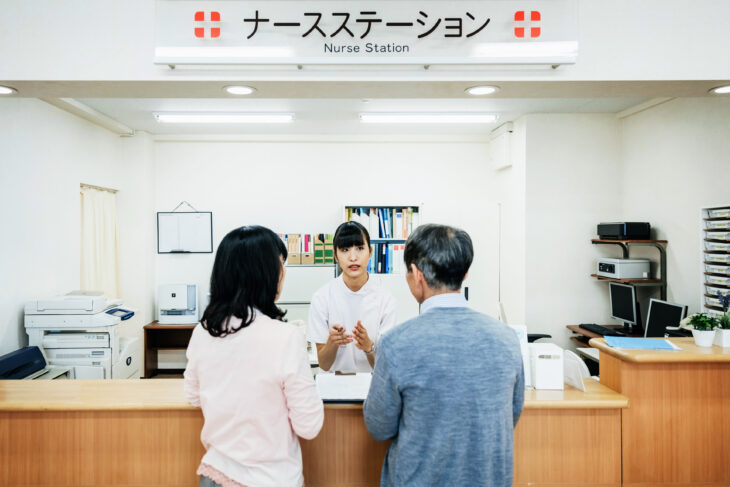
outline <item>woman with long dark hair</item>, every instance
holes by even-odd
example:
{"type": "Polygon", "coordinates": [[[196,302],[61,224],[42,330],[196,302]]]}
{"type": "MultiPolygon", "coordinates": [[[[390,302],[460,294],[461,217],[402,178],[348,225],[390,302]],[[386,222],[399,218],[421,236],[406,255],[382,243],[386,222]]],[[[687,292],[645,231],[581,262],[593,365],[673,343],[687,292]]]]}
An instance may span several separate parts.
{"type": "Polygon", "coordinates": [[[188,363],[185,372],[185,393],[190,403],[201,408],[205,422],[200,436],[206,452],[198,469],[202,486],[285,486],[300,487],[303,483],[301,451],[297,435],[307,439],[315,437],[321,429],[324,416],[322,402],[315,387],[307,355],[305,338],[297,328],[280,321],[285,313],[274,304],[282,289],[287,251],[281,240],[269,229],[259,226],[246,226],[231,231],[221,242],[217,251],[210,281],[210,300],[199,325],[194,330],[187,352],[188,363]]]}

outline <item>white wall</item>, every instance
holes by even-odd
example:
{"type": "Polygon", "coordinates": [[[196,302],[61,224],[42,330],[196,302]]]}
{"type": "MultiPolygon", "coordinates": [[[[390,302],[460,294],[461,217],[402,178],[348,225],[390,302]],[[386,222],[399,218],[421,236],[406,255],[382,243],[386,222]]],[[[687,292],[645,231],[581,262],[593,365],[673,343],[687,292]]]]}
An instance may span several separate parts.
{"type": "Polygon", "coordinates": [[[526,152],[526,230],[525,234],[526,264],[525,321],[530,332],[551,334],[554,341],[564,348],[571,344],[566,325],[590,322],[606,324],[608,316],[608,291],[606,283],[597,281],[589,275],[595,272],[595,261],[600,252],[589,241],[596,236],[596,223],[603,221],[615,221],[621,214],[621,169],[618,120],[611,114],[555,114],[551,115],[531,115],[524,118],[527,127],[526,152]]]}
{"type": "MultiPolygon", "coordinates": [[[[689,312],[699,312],[701,299],[700,240],[700,208],[707,206],[730,205],[730,99],[721,97],[677,99],[621,120],[621,150],[625,168],[620,181],[624,189],[623,219],[627,221],[650,221],[657,239],[668,239],[668,300],[689,306],[689,312]]],[[[635,254],[656,260],[656,253],[642,253],[635,254]]]]}
{"type": "MultiPolygon", "coordinates": [[[[61,2],[54,0],[1,0],[0,24],[0,80],[94,80],[241,79],[226,72],[173,72],[153,64],[154,36],[154,2],[147,0],[95,0],[68,0],[61,2]]],[[[576,64],[555,70],[501,71],[490,72],[490,80],[658,80],[729,79],[730,71],[726,49],[730,42],[730,30],[725,27],[730,13],[730,2],[723,0],[579,0],[579,58],[576,64]]],[[[390,71],[348,72],[339,68],[325,73],[310,71],[247,72],[246,79],[340,79],[348,77],[362,79],[483,79],[483,73],[424,72],[412,70],[400,73],[390,71]]]]}
{"type": "Polygon", "coordinates": [[[488,180],[489,196],[499,207],[499,300],[502,305],[506,322],[513,324],[525,324],[525,316],[525,182],[527,126],[525,118],[523,117],[513,122],[513,133],[503,135],[509,138],[509,165],[500,169],[491,171],[488,180]]]}
{"type": "MultiPolygon", "coordinates": [[[[213,210],[215,248],[228,231],[245,224],[262,224],[279,233],[332,233],[343,220],[344,205],[421,205],[422,222],[444,223],[461,227],[470,232],[477,250],[469,281],[471,302],[475,308],[492,313],[496,302],[496,263],[495,214],[487,183],[489,179],[485,144],[413,143],[286,143],[243,143],[159,142],[155,145],[156,175],[155,195],[157,211],[169,211],[184,199],[200,210],[213,210]]],[[[213,254],[161,254],[156,257],[158,283],[197,282],[203,292],[207,290],[213,259],[213,254]]],[[[387,279],[404,279],[401,275],[387,279]]]]}
{"type": "Polygon", "coordinates": [[[149,305],[141,296],[150,289],[149,270],[143,263],[150,248],[141,244],[148,226],[144,219],[151,215],[150,190],[143,167],[151,165],[142,150],[138,151],[144,144],[143,140],[121,139],[107,131],[37,100],[23,99],[0,100],[0,147],[4,148],[0,166],[0,211],[4,225],[0,249],[0,355],[28,344],[23,325],[23,303],[29,299],[65,293],[80,286],[80,208],[79,183],[86,183],[119,189],[118,202],[120,246],[120,281],[122,298],[130,297],[125,304],[141,311],[141,318],[123,328],[124,334],[135,334],[135,330],[149,314],[149,305]]]}

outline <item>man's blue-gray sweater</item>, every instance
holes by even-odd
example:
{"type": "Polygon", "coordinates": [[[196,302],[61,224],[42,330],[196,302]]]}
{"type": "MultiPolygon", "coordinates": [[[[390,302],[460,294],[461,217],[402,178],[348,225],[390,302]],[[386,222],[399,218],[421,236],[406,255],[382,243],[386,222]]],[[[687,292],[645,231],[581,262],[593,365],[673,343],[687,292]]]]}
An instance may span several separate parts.
{"type": "Polygon", "coordinates": [[[376,440],[393,439],[382,468],[381,486],[489,486],[511,486],[513,474],[513,431],[522,410],[524,398],[524,372],[519,343],[515,332],[506,325],[485,315],[466,308],[432,308],[427,312],[398,326],[382,337],[377,350],[375,369],[364,411],[367,428],[376,440]]]}

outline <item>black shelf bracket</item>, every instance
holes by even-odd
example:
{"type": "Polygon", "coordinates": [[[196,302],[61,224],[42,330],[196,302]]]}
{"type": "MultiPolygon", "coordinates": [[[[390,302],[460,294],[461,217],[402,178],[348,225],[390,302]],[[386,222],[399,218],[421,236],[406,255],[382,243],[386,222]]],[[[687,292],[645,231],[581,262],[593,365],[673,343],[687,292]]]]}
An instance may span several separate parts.
{"type": "Polygon", "coordinates": [[[661,284],[649,283],[634,283],[635,286],[656,286],[660,287],[660,292],[661,300],[667,301],[667,265],[666,250],[662,243],[656,242],[639,241],[635,242],[627,241],[592,240],[592,244],[597,245],[617,245],[621,247],[624,260],[630,257],[630,247],[654,247],[659,251],[660,257],[660,276],[661,284]]]}

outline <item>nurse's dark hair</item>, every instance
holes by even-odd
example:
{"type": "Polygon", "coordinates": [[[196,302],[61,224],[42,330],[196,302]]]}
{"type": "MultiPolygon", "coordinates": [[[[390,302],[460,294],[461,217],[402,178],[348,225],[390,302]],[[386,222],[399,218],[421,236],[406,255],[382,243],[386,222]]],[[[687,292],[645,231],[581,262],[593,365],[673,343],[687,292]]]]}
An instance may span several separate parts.
{"type": "Polygon", "coordinates": [[[286,313],[275,305],[282,263],[287,257],[287,250],[281,239],[270,229],[260,226],[245,226],[229,232],[220,243],[217,250],[210,280],[210,301],[201,318],[201,324],[213,337],[223,337],[234,333],[251,324],[254,318],[254,309],[273,319],[282,319],[286,313]],[[231,316],[239,317],[242,321],[238,327],[229,327],[231,316]]]}
{"type": "Polygon", "coordinates": [[[333,240],[333,248],[343,250],[355,246],[364,246],[370,249],[370,237],[367,229],[360,223],[352,221],[348,221],[339,225],[335,232],[333,240]]]}
{"type": "Polygon", "coordinates": [[[443,225],[429,224],[419,226],[406,241],[404,255],[404,259],[408,272],[412,272],[411,266],[412,262],[424,275],[425,280],[429,287],[435,290],[447,289],[455,291],[459,290],[473,260],[473,247],[471,239],[467,233],[460,229],[443,225]]]}

